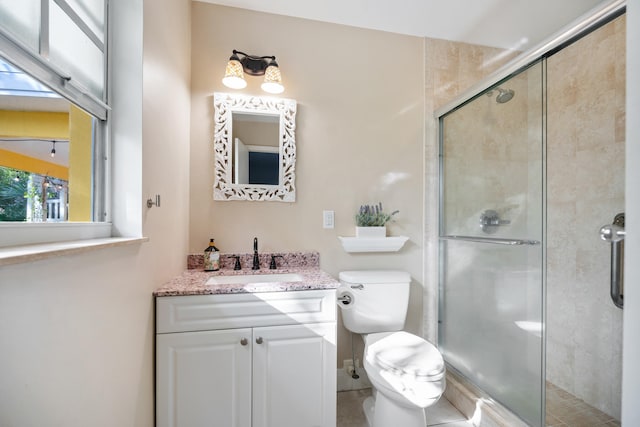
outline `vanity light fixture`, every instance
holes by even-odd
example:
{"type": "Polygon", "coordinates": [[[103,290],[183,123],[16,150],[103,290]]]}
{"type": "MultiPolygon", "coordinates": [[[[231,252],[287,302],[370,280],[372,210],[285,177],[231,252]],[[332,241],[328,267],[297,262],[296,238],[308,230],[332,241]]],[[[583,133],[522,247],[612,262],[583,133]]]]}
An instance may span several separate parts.
{"type": "Polygon", "coordinates": [[[262,90],[269,93],[278,94],[284,91],[281,75],[275,56],[259,56],[249,55],[234,49],[226,67],[225,76],[222,81],[225,86],[234,89],[242,89],[246,87],[247,83],[244,77],[244,73],[253,76],[265,76],[264,81],[261,86],[262,90]]]}

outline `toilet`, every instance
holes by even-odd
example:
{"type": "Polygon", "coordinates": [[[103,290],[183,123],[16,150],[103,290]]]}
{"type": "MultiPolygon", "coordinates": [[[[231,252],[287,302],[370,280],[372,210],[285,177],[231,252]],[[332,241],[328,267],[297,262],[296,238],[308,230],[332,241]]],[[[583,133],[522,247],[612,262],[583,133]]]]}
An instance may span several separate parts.
{"type": "Polygon", "coordinates": [[[445,366],[442,356],[436,347],[418,336],[403,331],[409,301],[410,275],[402,271],[372,270],[368,271],[346,271],[339,273],[340,286],[337,291],[337,299],[345,327],[352,332],[362,334],[365,344],[363,365],[374,388],[373,396],[366,399],[363,406],[369,427],[427,427],[425,409],[437,402],[445,388],[445,366]]]}

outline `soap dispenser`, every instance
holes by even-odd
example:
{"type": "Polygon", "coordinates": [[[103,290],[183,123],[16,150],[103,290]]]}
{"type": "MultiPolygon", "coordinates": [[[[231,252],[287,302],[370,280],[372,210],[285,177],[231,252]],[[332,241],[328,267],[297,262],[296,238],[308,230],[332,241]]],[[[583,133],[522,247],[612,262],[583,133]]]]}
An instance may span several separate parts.
{"type": "Polygon", "coordinates": [[[210,241],[209,245],[204,251],[204,271],[218,271],[220,268],[220,253],[218,249],[214,244],[214,240],[213,237],[210,241]]]}

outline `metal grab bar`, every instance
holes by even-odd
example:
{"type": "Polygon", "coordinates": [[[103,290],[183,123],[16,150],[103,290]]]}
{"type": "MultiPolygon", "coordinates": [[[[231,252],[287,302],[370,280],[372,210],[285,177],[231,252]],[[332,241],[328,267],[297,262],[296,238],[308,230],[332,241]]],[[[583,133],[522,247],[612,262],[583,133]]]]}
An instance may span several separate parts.
{"type": "Polygon", "coordinates": [[[450,235],[448,236],[440,236],[440,240],[452,240],[472,242],[481,243],[485,243],[516,246],[519,245],[536,245],[540,244],[540,241],[534,240],[509,239],[501,238],[482,237],[450,235]]]}
{"type": "Polygon", "coordinates": [[[625,213],[618,213],[614,219],[613,224],[601,227],[600,232],[601,239],[611,243],[611,274],[610,295],[614,304],[619,308],[623,309],[624,281],[624,240],[626,233],[624,229],[625,213]]]}

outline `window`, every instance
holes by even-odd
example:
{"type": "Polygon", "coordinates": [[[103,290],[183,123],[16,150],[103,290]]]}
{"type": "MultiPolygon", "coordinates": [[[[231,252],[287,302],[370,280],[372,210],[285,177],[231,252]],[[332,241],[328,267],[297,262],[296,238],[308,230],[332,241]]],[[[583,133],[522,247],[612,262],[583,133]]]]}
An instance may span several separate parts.
{"type": "MultiPolygon", "coordinates": [[[[13,238],[25,231],[24,224],[44,223],[89,225],[107,222],[105,177],[107,166],[105,161],[108,107],[107,86],[107,0],[32,0],[17,2],[0,2],[0,227],[4,235],[0,247],[34,242],[30,239],[13,238]],[[13,225],[20,225],[18,234],[5,233],[13,225]]],[[[70,225],[64,238],[43,236],[40,241],[75,240],[70,225]]],[[[39,225],[38,233],[43,234],[43,227],[39,225]]],[[[109,227],[102,227],[109,235],[109,227]]]]}

